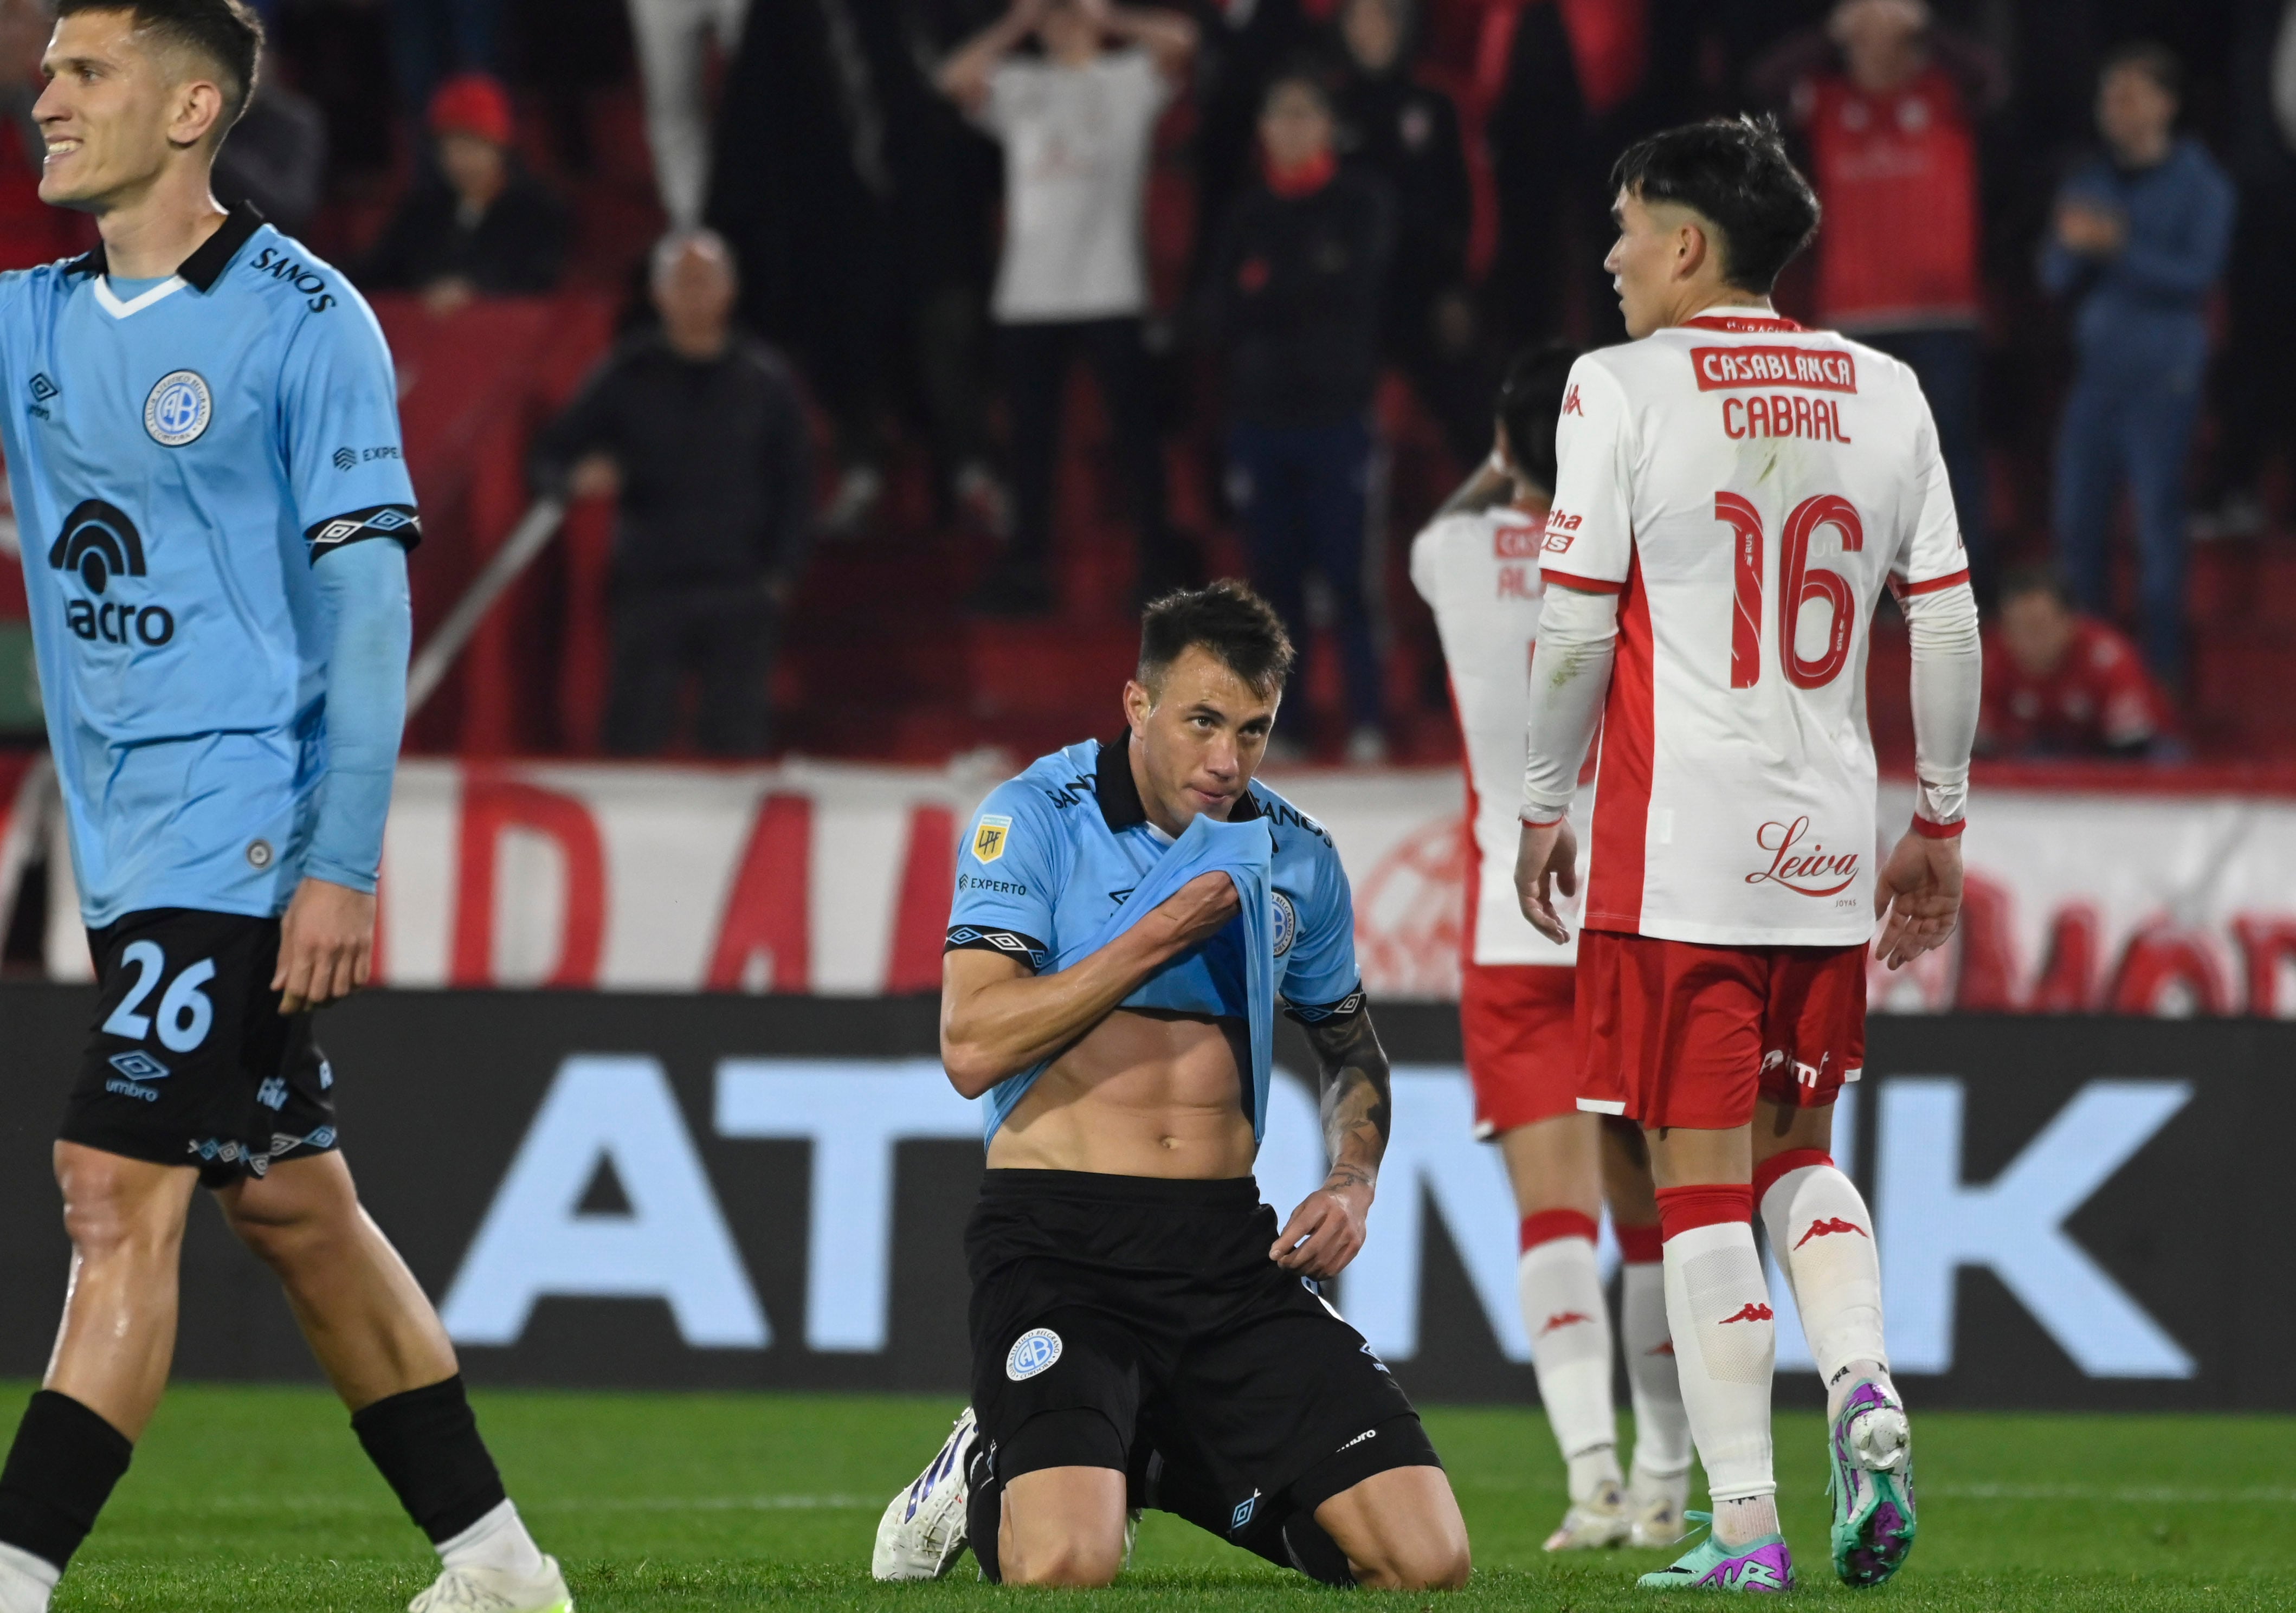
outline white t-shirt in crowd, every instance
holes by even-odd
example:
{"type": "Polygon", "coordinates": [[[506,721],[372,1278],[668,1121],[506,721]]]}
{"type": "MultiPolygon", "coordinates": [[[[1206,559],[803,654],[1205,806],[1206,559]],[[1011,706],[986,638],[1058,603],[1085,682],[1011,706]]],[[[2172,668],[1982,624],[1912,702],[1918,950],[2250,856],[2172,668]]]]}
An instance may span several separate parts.
{"type": "Polygon", "coordinates": [[[1166,79],[1148,50],[1133,47],[1105,52],[1086,66],[1064,67],[1039,59],[1009,58],[993,70],[980,120],[1004,145],[1006,229],[991,311],[1000,323],[1029,323],[1140,315],[1148,307],[1143,233],[1144,194],[1155,126],[1169,94],[1166,79]]]}
{"type": "Polygon", "coordinates": [[[1870,622],[1882,587],[1924,593],[1966,580],[1967,564],[1930,409],[1910,369],[1880,351],[1771,315],[1721,310],[1579,359],[1570,373],[1558,430],[1559,478],[1542,553],[1546,583],[1620,594],[1618,651],[1603,721],[1586,924],[1594,928],[1702,944],[1850,946],[1872,935],[1877,774],[1865,701],[1870,622]]]}
{"type": "MultiPolygon", "coordinates": [[[[1471,962],[1479,964],[1575,965],[1577,956],[1578,900],[1557,897],[1570,938],[1560,946],[1541,936],[1521,915],[1513,880],[1518,840],[1530,659],[1538,626],[1542,585],[1538,561],[1544,520],[1504,506],[1475,513],[1454,514],[1433,522],[1414,538],[1409,557],[1412,582],[1435,616],[1464,743],[1468,793],[1468,863],[1465,881],[1471,962]]],[[[1588,819],[1592,791],[1583,790],[1572,813],[1583,829],[1588,819]]],[[[1584,876],[1587,839],[1582,832],[1580,873],[1584,876]]]]}

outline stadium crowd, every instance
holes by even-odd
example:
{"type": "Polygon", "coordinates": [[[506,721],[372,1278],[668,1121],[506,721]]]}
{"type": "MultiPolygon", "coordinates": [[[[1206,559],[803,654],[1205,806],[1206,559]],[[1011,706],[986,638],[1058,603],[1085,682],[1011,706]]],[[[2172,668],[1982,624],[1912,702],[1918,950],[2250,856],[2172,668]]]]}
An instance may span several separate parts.
{"type": "MultiPolygon", "coordinates": [[[[581,419],[536,435],[535,491],[634,495],[611,540],[612,686],[592,741],[643,752],[670,743],[679,669],[750,690],[699,726],[705,749],[753,755],[773,742],[765,690],[804,570],[937,541],[964,544],[963,593],[939,602],[990,623],[1083,625],[1173,585],[1242,571],[1325,663],[1302,696],[1328,708],[1278,747],[1363,763],[1423,753],[1415,713],[1444,724],[1440,653],[1400,563],[1412,530],[1488,446],[1488,397],[1508,358],[1532,342],[1623,339],[1606,276],[1610,160],[1635,135],[1703,114],[1775,113],[1826,209],[1817,250],[1780,290],[1785,311],[1881,347],[1915,367],[1936,415],[1999,667],[1987,741],[1999,754],[2182,755],[2209,624],[2186,575],[2194,542],[2267,543],[2296,516],[2285,387],[2296,330],[2273,274],[2296,229],[2296,6],[2274,0],[2038,0],[2013,6],[1958,0],[263,0],[275,44],[248,120],[226,144],[217,177],[376,291],[406,291],[440,319],[480,301],[580,291],[614,302],[625,334],[657,321],[665,275],[696,253],[735,287],[736,334],[600,351],[581,419]],[[800,386],[815,427],[809,531],[792,531],[783,479],[808,457],[762,412],[698,434],[653,430],[646,453],[750,441],[757,465],[708,487],[625,463],[601,421],[650,422],[646,389],[707,416],[732,352],[765,394],[800,386]],[[1089,594],[1072,557],[1128,540],[1128,586],[1089,594]],[[712,547],[686,530],[732,503],[748,526],[712,547]],[[2064,620],[2020,633],[2019,602],[2064,620]],[[704,548],[710,574],[665,587],[704,548]],[[1081,469],[1108,496],[1063,494],[1081,469]]],[[[35,198],[40,0],[5,0],[0,34],[11,118],[0,120],[0,264],[27,266],[81,249],[86,223],[35,198]]]]}

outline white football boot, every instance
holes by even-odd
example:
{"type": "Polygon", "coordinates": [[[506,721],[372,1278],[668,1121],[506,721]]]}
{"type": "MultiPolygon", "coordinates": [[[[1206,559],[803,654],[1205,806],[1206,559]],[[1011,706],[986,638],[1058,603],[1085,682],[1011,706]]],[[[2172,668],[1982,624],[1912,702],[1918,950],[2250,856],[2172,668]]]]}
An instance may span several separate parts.
{"type": "Polygon", "coordinates": [[[1632,1521],[1629,1544],[1640,1549],[1661,1549],[1674,1546],[1686,1534],[1685,1511],[1689,1482],[1688,1470],[1671,1476],[1653,1475],[1637,1466],[1632,1470],[1627,1504],[1632,1521]]]}
{"type": "Polygon", "coordinates": [[[571,1613],[575,1605],[556,1559],[545,1554],[539,1573],[527,1577],[490,1568],[471,1567],[447,1569],[408,1604],[409,1613],[571,1613]]]}
{"type": "Polygon", "coordinates": [[[946,1576],[967,1547],[968,1469],[980,1436],[972,1408],[968,1406],[959,1414],[950,1436],[918,1478],[893,1497],[879,1521],[870,1569],[876,1581],[935,1581],[946,1576]]]}
{"type": "Polygon", "coordinates": [[[1545,1542],[1544,1550],[1550,1552],[1603,1549],[1623,1544],[1633,1528],[1626,1495],[1615,1483],[1606,1483],[1587,1500],[1571,1502],[1561,1525],[1545,1542]]]}

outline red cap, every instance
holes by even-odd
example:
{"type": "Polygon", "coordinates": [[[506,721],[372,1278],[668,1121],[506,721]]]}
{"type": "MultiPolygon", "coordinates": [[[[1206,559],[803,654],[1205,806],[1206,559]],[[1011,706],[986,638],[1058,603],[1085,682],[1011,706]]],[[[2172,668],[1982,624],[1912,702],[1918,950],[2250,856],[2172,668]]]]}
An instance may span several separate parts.
{"type": "Polygon", "coordinates": [[[435,134],[460,133],[478,136],[497,145],[509,145],[512,136],[512,115],[508,94],[500,82],[488,73],[468,72],[452,76],[440,83],[431,99],[428,115],[429,127],[435,134]]]}

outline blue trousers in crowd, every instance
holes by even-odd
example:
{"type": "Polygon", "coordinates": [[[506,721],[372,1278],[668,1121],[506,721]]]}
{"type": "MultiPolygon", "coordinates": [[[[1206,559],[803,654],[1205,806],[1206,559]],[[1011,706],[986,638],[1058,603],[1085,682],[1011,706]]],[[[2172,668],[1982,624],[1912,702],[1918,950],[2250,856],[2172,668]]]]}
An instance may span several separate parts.
{"type": "Polygon", "coordinates": [[[2180,689],[2185,682],[2185,473],[2202,397],[2200,364],[2170,364],[2154,368],[2103,364],[2083,362],[2066,403],[2057,446],[2055,522],[2060,559],[2083,610],[2112,618],[2106,547],[2117,494],[2124,478],[2131,494],[2139,556],[2140,641],[2152,674],[2169,689],[2180,689]]]}
{"type": "Polygon", "coordinates": [[[1278,612],[1304,659],[1311,638],[1305,607],[1305,582],[1310,572],[1319,574],[1332,595],[1350,729],[1379,725],[1384,703],[1365,576],[1370,484],[1376,441],[1367,422],[1356,419],[1334,424],[1283,427],[1237,422],[1229,432],[1230,494],[1244,522],[1252,585],[1278,612]]]}

